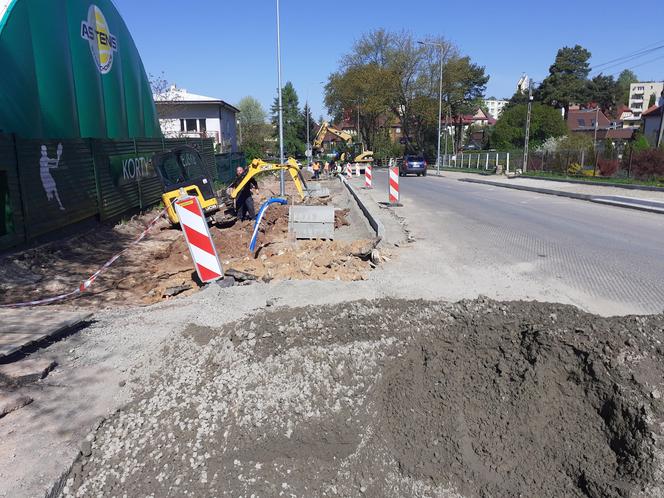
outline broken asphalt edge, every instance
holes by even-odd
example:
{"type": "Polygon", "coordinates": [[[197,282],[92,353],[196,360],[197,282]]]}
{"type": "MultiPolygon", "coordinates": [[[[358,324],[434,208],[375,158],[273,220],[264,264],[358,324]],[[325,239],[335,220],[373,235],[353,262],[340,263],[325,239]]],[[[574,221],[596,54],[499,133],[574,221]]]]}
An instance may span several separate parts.
{"type": "Polygon", "coordinates": [[[464,178],[457,180],[461,182],[480,184],[512,189],[533,192],[548,195],[552,195],[586,201],[606,205],[637,210],[659,214],[664,214],[664,205],[661,207],[656,206],[651,202],[649,204],[640,204],[638,200],[634,202],[625,201],[626,198],[621,199],[608,197],[597,196],[547,189],[536,187],[532,187],[482,180],[464,178]]]}
{"type": "Polygon", "coordinates": [[[385,238],[385,230],[384,226],[378,217],[379,216],[374,215],[365,203],[361,199],[354,187],[342,176],[340,176],[340,181],[344,184],[355,200],[358,206],[365,216],[372,228],[375,232],[377,237],[384,241],[385,238]]]}

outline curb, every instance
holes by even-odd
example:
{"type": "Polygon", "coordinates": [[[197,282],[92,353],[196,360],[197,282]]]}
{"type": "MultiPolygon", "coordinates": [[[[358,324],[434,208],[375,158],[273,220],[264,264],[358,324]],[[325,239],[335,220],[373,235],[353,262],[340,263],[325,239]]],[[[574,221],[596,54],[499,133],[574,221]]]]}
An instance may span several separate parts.
{"type": "Polygon", "coordinates": [[[560,183],[566,183],[607,187],[620,188],[630,190],[655,191],[660,192],[664,192],[664,187],[648,186],[603,182],[585,181],[581,180],[554,178],[550,178],[534,176],[523,175],[515,177],[517,179],[528,179],[559,182],[560,183]]]}
{"type": "Polygon", "coordinates": [[[631,209],[660,214],[664,214],[664,203],[658,203],[651,201],[641,201],[644,203],[632,202],[627,198],[603,196],[593,196],[586,194],[581,194],[541,188],[535,187],[529,187],[482,180],[468,179],[457,179],[461,182],[481,184],[537,193],[557,196],[569,198],[618,207],[631,209]]]}
{"type": "Polygon", "coordinates": [[[360,198],[358,194],[355,190],[346,179],[342,176],[340,176],[341,181],[346,187],[353,197],[361,210],[364,214],[372,228],[374,229],[376,236],[383,240],[385,237],[385,230],[384,226],[380,220],[372,214],[368,208],[360,198]]]}

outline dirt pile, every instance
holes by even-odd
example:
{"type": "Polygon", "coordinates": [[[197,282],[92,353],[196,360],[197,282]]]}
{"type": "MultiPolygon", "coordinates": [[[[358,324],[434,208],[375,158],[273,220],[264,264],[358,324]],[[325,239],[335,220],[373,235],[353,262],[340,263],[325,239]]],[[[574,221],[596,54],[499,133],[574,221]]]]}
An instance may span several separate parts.
{"type": "Polygon", "coordinates": [[[128,407],[105,422],[96,435],[90,456],[79,460],[67,483],[66,496],[138,494],[241,496],[258,495],[345,496],[660,496],[664,489],[664,408],[661,396],[664,380],[664,316],[600,318],[568,306],[531,303],[501,303],[485,300],[446,304],[392,300],[357,302],[334,307],[282,308],[217,329],[189,325],[164,351],[167,369],[128,407]]]}
{"type": "MultiPolygon", "coordinates": [[[[371,266],[366,255],[357,253],[358,247],[365,246],[372,241],[295,241],[288,237],[288,206],[274,205],[267,210],[259,233],[256,253],[249,252],[254,223],[247,221],[224,227],[211,226],[210,230],[224,267],[253,274],[258,281],[303,279],[352,281],[366,279],[371,266]]],[[[0,303],[13,303],[39,299],[70,292],[114,255],[127,247],[145,228],[158,212],[154,211],[121,222],[114,226],[102,225],[81,235],[17,253],[0,260],[0,303]]],[[[199,288],[190,254],[180,230],[164,220],[154,228],[145,240],[129,249],[83,296],[65,305],[77,308],[94,308],[155,303],[175,296],[196,293],[199,288]]],[[[261,181],[256,200],[256,207],[279,190],[277,178],[268,176],[261,181]]],[[[340,209],[335,214],[335,228],[340,229],[349,225],[349,209],[340,209]]],[[[332,198],[307,198],[307,203],[324,204],[332,202],[332,198]]],[[[298,197],[293,182],[288,182],[287,193],[294,198],[298,197]]]]}

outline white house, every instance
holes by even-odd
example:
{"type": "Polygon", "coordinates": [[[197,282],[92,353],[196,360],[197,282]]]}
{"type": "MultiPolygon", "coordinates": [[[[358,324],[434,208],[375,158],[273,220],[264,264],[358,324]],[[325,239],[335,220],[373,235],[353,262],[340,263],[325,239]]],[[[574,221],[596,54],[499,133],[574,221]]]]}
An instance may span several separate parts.
{"type": "Polygon", "coordinates": [[[190,93],[185,89],[177,88],[174,84],[167,91],[154,96],[157,111],[164,136],[168,138],[190,137],[214,138],[216,144],[219,144],[220,152],[237,152],[237,114],[239,110],[221,99],[190,93]]]}

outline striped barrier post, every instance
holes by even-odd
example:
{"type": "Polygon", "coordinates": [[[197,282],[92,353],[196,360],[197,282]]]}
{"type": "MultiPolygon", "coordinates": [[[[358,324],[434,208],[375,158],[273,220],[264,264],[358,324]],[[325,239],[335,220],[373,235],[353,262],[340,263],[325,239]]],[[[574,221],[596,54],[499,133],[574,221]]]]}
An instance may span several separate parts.
{"type": "Polygon", "coordinates": [[[346,175],[348,179],[352,178],[352,168],[350,163],[347,163],[346,166],[346,175]]]}
{"type": "Polygon", "coordinates": [[[399,167],[390,168],[389,181],[389,203],[392,205],[399,205],[400,196],[399,187],[399,167]]]}
{"type": "Polygon", "coordinates": [[[367,164],[365,168],[365,188],[368,189],[372,189],[372,166],[371,164],[367,164]]]}
{"type": "Polygon", "coordinates": [[[196,270],[201,282],[206,283],[223,278],[223,271],[208,226],[206,219],[197,198],[192,196],[185,196],[176,200],[174,205],[196,270]]]}

